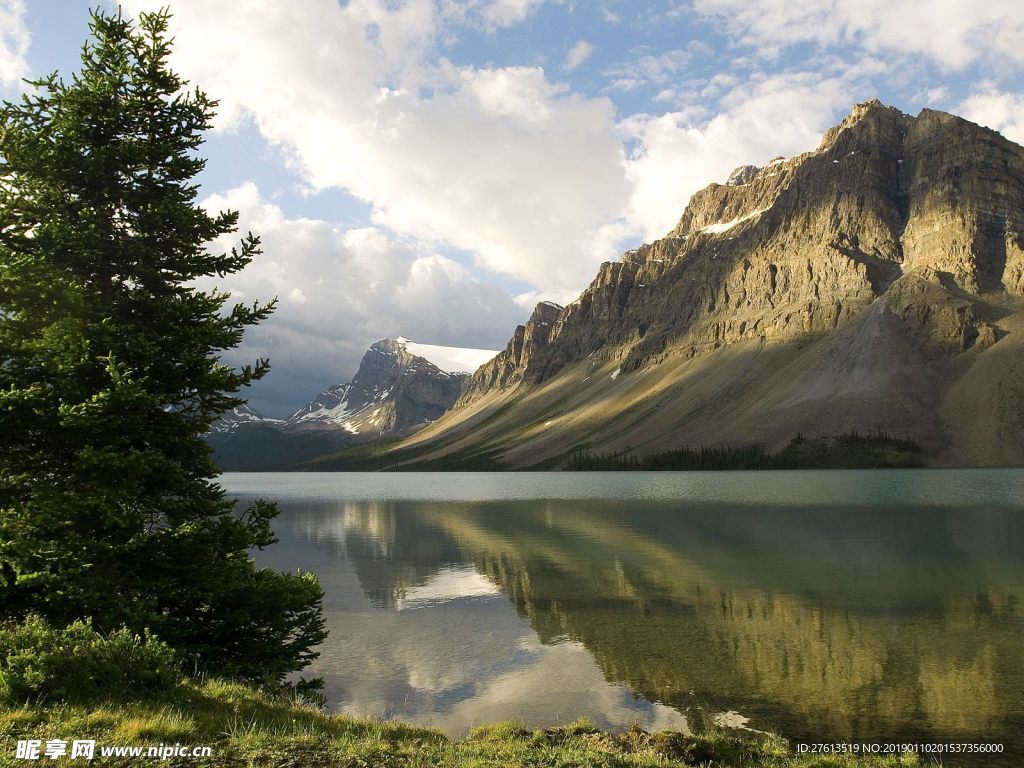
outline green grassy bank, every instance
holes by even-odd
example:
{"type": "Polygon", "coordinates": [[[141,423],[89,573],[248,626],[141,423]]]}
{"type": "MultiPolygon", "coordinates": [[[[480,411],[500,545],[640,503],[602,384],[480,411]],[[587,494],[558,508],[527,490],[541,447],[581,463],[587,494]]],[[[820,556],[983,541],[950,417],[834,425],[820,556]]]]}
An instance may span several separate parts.
{"type": "MultiPolygon", "coordinates": [[[[668,732],[651,734],[635,729],[619,734],[603,733],[583,723],[533,732],[511,723],[479,727],[460,740],[449,739],[438,732],[405,724],[327,715],[318,710],[238,684],[216,681],[196,682],[185,680],[172,690],[140,700],[113,698],[86,704],[51,703],[9,707],[0,714],[3,743],[0,766],[33,764],[14,757],[17,739],[97,739],[97,745],[209,745],[213,756],[206,759],[98,758],[105,765],[179,765],[292,767],[297,766],[343,766],[347,767],[430,766],[451,767],[528,766],[532,768],[689,766],[693,765],[804,768],[815,766],[871,767],[919,765],[915,758],[883,758],[799,757],[791,755],[783,739],[758,733],[741,737],[725,730],[694,737],[668,732]]],[[[66,765],[87,764],[81,758],[66,765]]],[[[45,759],[42,764],[66,764],[45,759]]]]}

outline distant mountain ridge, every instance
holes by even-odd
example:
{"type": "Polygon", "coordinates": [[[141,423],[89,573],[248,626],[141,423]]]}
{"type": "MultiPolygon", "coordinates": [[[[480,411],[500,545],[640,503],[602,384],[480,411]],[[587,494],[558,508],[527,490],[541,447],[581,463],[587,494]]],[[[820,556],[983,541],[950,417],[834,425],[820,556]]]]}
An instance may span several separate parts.
{"type": "Polygon", "coordinates": [[[398,434],[437,419],[457,400],[469,375],[478,365],[496,354],[492,351],[443,347],[419,344],[403,337],[384,339],[372,344],[362,359],[358,371],[350,383],[329,388],[289,417],[288,422],[295,425],[315,423],[341,426],[352,434],[398,434]]]}
{"type": "Polygon", "coordinates": [[[240,426],[246,424],[257,424],[283,423],[283,420],[265,417],[258,413],[247,404],[243,404],[226,413],[216,422],[211,427],[211,432],[217,434],[230,433],[240,426]]]}
{"type": "Polygon", "coordinates": [[[321,454],[346,448],[370,440],[407,434],[437,419],[457,401],[472,370],[498,353],[493,351],[420,344],[403,337],[382,339],[369,346],[352,381],[330,387],[286,419],[269,419],[244,406],[234,409],[213,425],[207,438],[222,469],[230,470],[287,468],[321,454]]]}

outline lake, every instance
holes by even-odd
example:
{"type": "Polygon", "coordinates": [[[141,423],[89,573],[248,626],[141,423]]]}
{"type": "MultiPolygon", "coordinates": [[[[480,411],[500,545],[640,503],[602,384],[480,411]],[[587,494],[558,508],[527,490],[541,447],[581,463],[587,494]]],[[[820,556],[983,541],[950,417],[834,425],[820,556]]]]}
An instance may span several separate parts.
{"type": "Polygon", "coordinates": [[[230,473],[221,480],[233,498],[277,500],[282,511],[274,526],[281,543],[255,555],[260,564],[282,570],[310,569],[320,576],[330,634],[309,674],[325,678],[329,707],[337,712],[399,718],[460,735],[481,722],[514,719],[542,727],[586,716],[599,727],[695,730],[717,723],[772,730],[796,742],[996,742],[1006,748],[1002,759],[943,758],[945,765],[1019,765],[1024,758],[1024,470],[863,471],[680,473],[230,473]]]}

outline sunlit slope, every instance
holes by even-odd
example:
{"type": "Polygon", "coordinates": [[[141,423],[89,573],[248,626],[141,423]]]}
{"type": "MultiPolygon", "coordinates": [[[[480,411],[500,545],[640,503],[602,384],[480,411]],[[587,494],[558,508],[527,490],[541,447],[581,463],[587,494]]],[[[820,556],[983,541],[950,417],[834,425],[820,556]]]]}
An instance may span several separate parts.
{"type": "Polygon", "coordinates": [[[798,434],[834,435],[852,431],[882,430],[898,436],[910,436],[931,450],[931,464],[1010,465],[1021,463],[1024,449],[1024,314],[1005,315],[1001,322],[1009,331],[998,345],[949,358],[924,352],[894,315],[879,304],[868,309],[832,336],[776,345],[753,341],[739,342],[699,358],[671,357],[626,376],[612,377],[619,365],[586,361],[571,364],[538,387],[493,391],[454,411],[405,442],[403,446],[427,446],[441,438],[443,446],[422,456],[428,460],[449,454],[490,452],[513,467],[547,464],[556,466],[570,453],[583,447],[608,452],[629,448],[646,453],[686,446],[758,443],[777,449],[798,434]]]}

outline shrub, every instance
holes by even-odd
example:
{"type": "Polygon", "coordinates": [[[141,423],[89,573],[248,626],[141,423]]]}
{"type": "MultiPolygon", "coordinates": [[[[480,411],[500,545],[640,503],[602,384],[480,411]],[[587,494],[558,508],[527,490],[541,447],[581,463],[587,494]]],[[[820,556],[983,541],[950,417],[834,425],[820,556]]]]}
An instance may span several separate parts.
{"type": "Polygon", "coordinates": [[[0,625],[0,704],[15,705],[31,702],[57,701],[78,702],[100,699],[134,698],[174,687],[181,678],[174,653],[169,646],[148,634],[141,637],[123,628],[105,634],[95,631],[90,621],[77,621],[65,628],[54,628],[38,615],[30,615],[21,623],[10,622],[0,625]]]}

